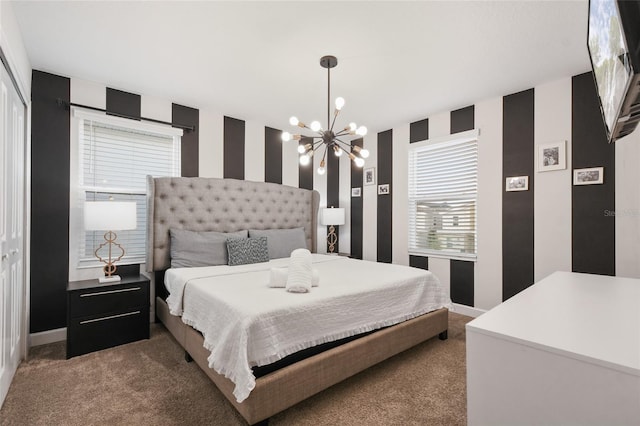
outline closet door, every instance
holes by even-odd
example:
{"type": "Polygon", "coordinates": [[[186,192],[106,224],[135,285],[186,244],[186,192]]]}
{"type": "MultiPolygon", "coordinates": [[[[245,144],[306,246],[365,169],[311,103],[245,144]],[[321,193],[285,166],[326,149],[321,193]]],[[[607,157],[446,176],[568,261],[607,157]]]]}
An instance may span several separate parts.
{"type": "Polygon", "coordinates": [[[25,339],[23,326],[25,285],[24,278],[24,152],[25,148],[24,119],[25,108],[12,81],[3,64],[1,68],[0,91],[0,252],[1,259],[0,264],[0,405],[4,400],[11,382],[22,356],[21,351],[25,339]]]}

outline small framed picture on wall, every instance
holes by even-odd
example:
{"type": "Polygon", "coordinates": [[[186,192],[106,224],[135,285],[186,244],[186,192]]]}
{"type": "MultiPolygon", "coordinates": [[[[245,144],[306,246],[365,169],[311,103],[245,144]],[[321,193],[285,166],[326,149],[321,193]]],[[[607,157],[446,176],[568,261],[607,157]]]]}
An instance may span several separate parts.
{"type": "Polygon", "coordinates": [[[364,170],[363,179],[364,181],[364,185],[375,185],[376,182],[375,177],[375,169],[373,166],[372,168],[368,168],[364,170]]]}
{"type": "Polygon", "coordinates": [[[604,167],[595,167],[593,168],[574,169],[573,184],[576,185],[584,185],[603,184],[603,175],[604,167]]]}
{"type": "Polygon", "coordinates": [[[390,185],[388,184],[380,184],[382,185],[378,185],[378,195],[386,195],[390,194],[390,185]]]}
{"type": "Polygon", "coordinates": [[[507,177],[505,185],[505,191],[509,192],[516,191],[528,191],[528,176],[516,176],[512,177],[507,177]]]}
{"type": "Polygon", "coordinates": [[[356,197],[361,197],[361,188],[359,187],[355,188],[351,188],[351,197],[358,198],[356,197]]]}
{"type": "Polygon", "coordinates": [[[566,169],[566,141],[559,141],[559,142],[541,145],[538,145],[537,166],[537,171],[541,172],[566,169]]]}

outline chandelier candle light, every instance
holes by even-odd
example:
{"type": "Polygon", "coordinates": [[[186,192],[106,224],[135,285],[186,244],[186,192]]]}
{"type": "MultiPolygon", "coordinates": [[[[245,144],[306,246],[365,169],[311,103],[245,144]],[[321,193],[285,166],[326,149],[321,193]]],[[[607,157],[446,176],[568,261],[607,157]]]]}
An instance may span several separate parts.
{"type": "Polygon", "coordinates": [[[295,116],[290,118],[289,123],[293,126],[309,129],[318,135],[311,136],[282,132],[282,138],[284,142],[306,138],[311,139],[309,143],[298,145],[299,158],[300,164],[304,166],[310,164],[315,151],[323,147],[324,149],[317,173],[321,175],[326,173],[325,162],[327,151],[333,151],[338,158],[344,151],[357,167],[363,167],[366,159],[369,155],[369,151],[349,142],[345,142],[341,138],[355,135],[360,136],[365,136],[368,129],[364,126],[359,127],[353,122],[341,129],[334,132],[335,120],[345,104],[344,98],[338,96],[335,100],[335,108],[332,121],[330,111],[330,70],[337,65],[337,58],[333,56],[323,56],[320,60],[320,65],[327,69],[328,77],[327,102],[327,127],[323,129],[319,121],[312,121],[308,127],[305,123],[299,121],[295,116]]]}

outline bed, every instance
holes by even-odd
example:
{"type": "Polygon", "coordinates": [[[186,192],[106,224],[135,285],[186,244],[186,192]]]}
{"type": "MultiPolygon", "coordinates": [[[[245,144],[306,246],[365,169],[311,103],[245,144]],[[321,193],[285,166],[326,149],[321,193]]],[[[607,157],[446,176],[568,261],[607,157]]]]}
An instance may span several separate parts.
{"type": "MultiPolygon", "coordinates": [[[[236,377],[225,372],[233,381],[211,368],[213,354],[211,342],[206,342],[206,327],[196,324],[191,317],[167,301],[168,291],[164,284],[166,272],[169,282],[176,282],[173,269],[167,271],[171,264],[169,230],[174,229],[201,231],[232,232],[250,229],[260,230],[302,228],[307,248],[315,252],[319,192],[275,184],[212,178],[148,178],[148,219],[147,270],[155,273],[156,289],[156,316],[184,348],[188,357],[196,362],[249,424],[267,423],[269,417],[361,371],[417,344],[436,336],[446,340],[448,311],[443,303],[431,306],[420,301],[409,316],[396,315],[393,321],[377,321],[375,327],[361,327],[358,333],[335,334],[329,347],[301,347],[306,355],[296,358],[298,351],[280,360],[284,352],[270,360],[289,361],[263,374],[251,375],[250,392],[239,392],[236,377]]],[[[360,260],[314,255],[314,267],[320,268],[324,281],[310,293],[316,298],[325,300],[334,280],[329,274],[340,265],[348,269],[357,267],[360,260]]],[[[245,281],[254,288],[247,291],[266,295],[265,282],[269,269],[287,259],[274,259],[263,265],[248,266],[250,279],[222,274],[233,283],[245,281]]],[[[211,275],[206,268],[187,269],[187,278],[182,278],[185,304],[198,286],[194,284],[199,278],[188,275],[205,270],[204,275],[211,275]]],[[[429,273],[395,265],[373,264],[368,267],[393,268],[391,275],[430,277],[429,273]]],[[[368,280],[375,288],[375,276],[371,275],[368,280]]],[[[352,296],[358,299],[369,297],[363,293],[352,296]]],[[[202,300],[204,296],[199,295],[191,300],[202,300]]],[[[269,289],[272,293],[282,289],[269,289]]],[[[234,274],[243,268],[233,269],[234,274]]],[[[216,268],[238,268],[221,266],[216,268]]]]}

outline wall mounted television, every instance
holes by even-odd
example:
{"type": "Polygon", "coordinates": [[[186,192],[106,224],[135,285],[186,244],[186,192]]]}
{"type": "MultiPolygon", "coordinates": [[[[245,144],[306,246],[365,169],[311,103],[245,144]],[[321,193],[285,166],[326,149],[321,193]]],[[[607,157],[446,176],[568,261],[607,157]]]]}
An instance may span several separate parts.
{"type": "Polygon", "coordinates": [[[633,132],[640,120],[640,0],[589,0],[588,37],[587,44],[608,142],[612,142],[633,132]]]}

